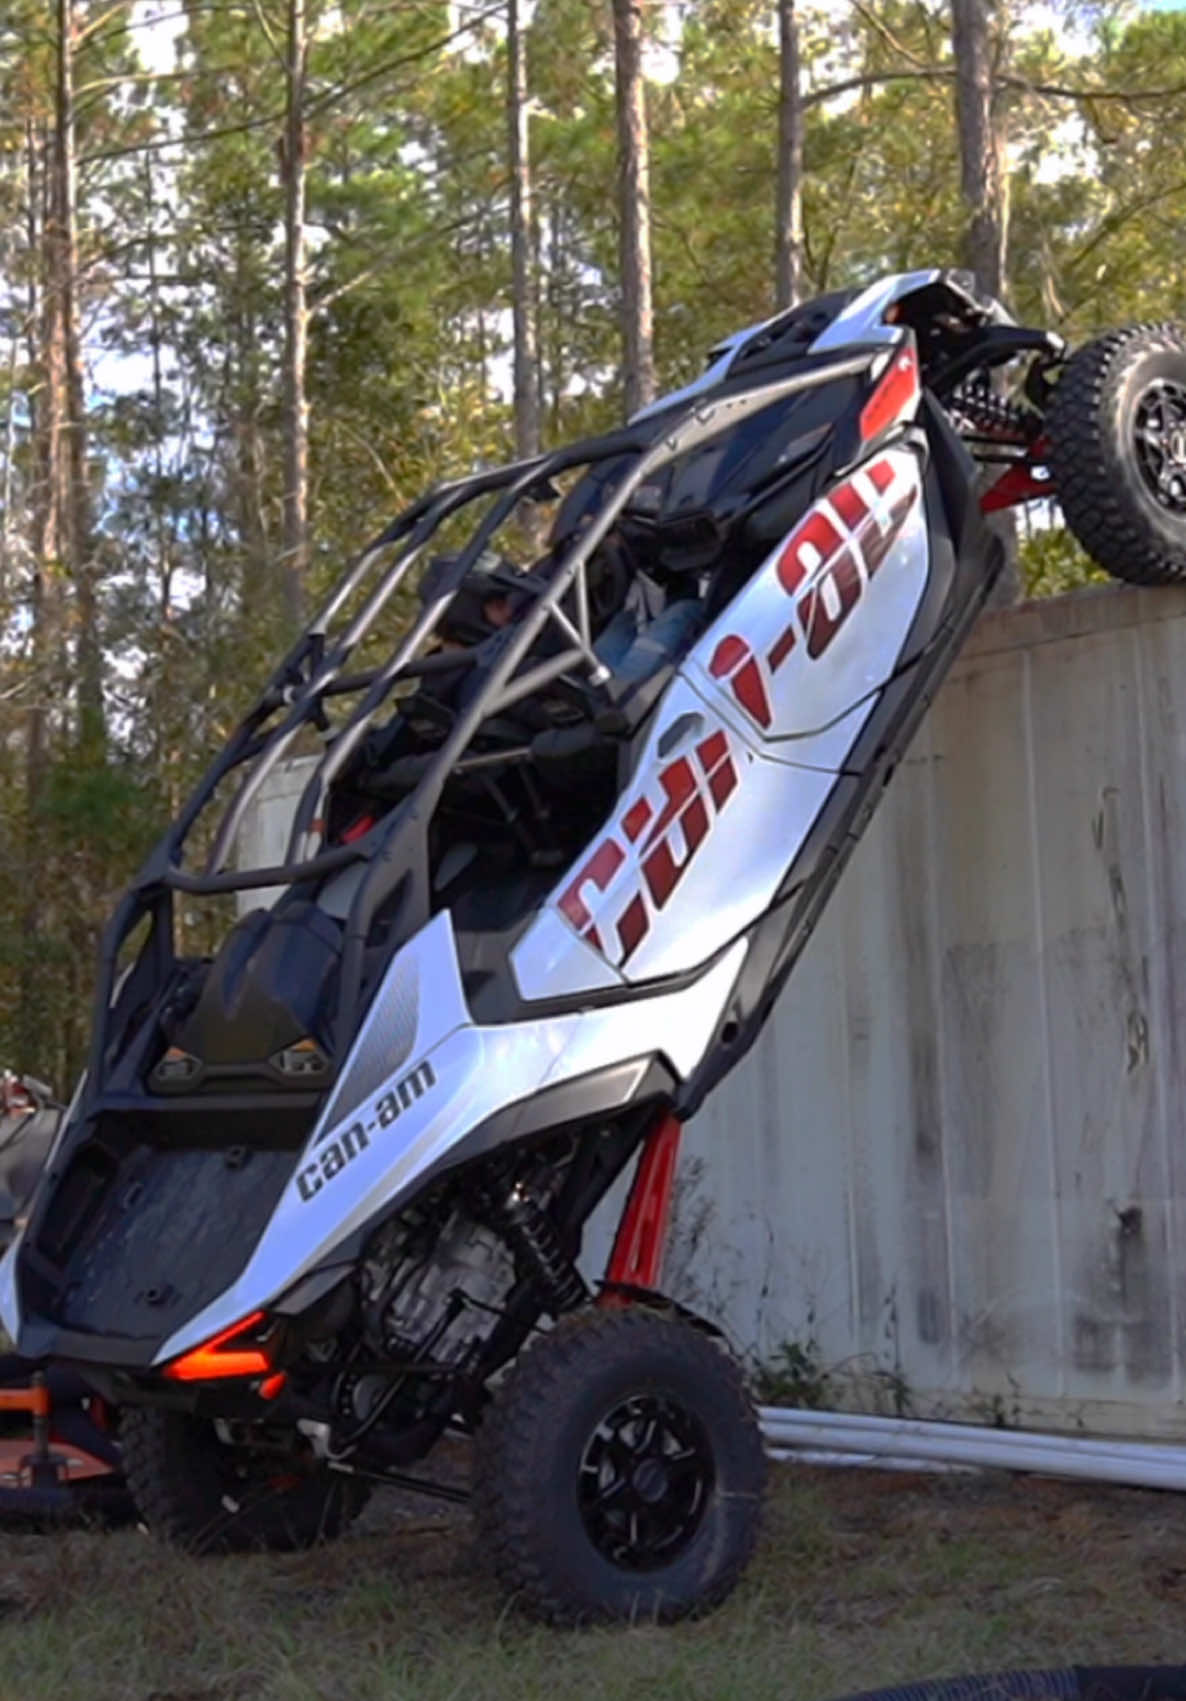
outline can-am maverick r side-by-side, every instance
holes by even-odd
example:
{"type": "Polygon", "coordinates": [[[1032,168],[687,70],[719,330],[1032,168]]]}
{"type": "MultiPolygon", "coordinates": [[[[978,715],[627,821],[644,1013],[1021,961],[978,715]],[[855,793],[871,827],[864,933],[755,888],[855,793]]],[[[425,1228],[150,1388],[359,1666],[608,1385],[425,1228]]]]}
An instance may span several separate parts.
{"type": "Polygon", "coordinates": [[[104,937],[90,1058],[22,1233],[0,1268],[0,1317],[24,1356],[73,1365],[121,1412],[126,1476],[148,1525],[193,1547],[296,1545],[342,1529],[374,1480],[399,1480],[451,1428],[475,1432],[474,1503],[504,1585],[553,1619],[683,1614],[723,1597],[752,1553],[763,1485],[763,1447],[741,1374],[716,1335],[655,1291],[679,1127],[752,1045],[905,748],[997,576],[1004,550],[983,512],[1057,494],[1073,533],[1106,569],[1140,583],[1186,576],[1186,338],[1171,325],[1120,330],[1071,354],[1056,334],[1020,327],[958,275],[933,270],[814,300],[720,344],[701,379],[606,436],[433,489],[366,549],[283,661],[124,897],[104,937]],[[229,868],[242,823],[267,773],[321,738],[280,866],[229,868]],[[212,959],[177,954],[174,904],[279,885],[281,896],[237,921],[212,959]],[[591,1288],[578,1266],[583,1224],[632,1161],[634,1175],[605,1279],[591,1288]],[[527,504],[559,503],[543,557],[517,570],[495,551],[527,504]],[[482,517],[460,552],[428,556],[433,533],[473,502],[482,517]],[[390,649],[360,668],[357,647],[388,610],[390,649]]]}

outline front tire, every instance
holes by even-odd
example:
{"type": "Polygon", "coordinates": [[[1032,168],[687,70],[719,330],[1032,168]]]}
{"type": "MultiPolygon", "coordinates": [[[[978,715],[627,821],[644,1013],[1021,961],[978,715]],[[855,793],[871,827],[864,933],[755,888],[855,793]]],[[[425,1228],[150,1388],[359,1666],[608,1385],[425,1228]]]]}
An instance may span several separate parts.
{"type": "Polygon", "coordinates": [[[760,1431],[738,1367],[708,1336],[688,1324],[638,1309],[587,1312],[565,1320],[524,1353],[497,1394],[478,1434],[474,1500],[486,1547],[501,1583],[530,1611],[550,1622],[570,1624],[609,1619],[673,1620],[716,1605],[732,1590],[753,1554],[759,1527],[766,1466],[760,1431]]]}
{"type": "Polygon", "coordinates": [[[1111,575],[1142,586],[1186,583],[1186,332],[1180,325],[1139,325],[1115,331],[1080,348],[1066,364],[1047,409],[1049,464],[1067,525],[1087,553],[1111,575]]]}
{"type": "Polygon", "coordinates": [[[121,1442],[126,1480],[137,1509],[150,1532],[194,1554],[254,1551],[292,1552],[338,1536],[363,1507],[367,1497],[365,1485],[310,1461],[255,1456],[221,1442],[211,1422],[169,1410],[131,1408],[122,1412],[121,1442]]]}

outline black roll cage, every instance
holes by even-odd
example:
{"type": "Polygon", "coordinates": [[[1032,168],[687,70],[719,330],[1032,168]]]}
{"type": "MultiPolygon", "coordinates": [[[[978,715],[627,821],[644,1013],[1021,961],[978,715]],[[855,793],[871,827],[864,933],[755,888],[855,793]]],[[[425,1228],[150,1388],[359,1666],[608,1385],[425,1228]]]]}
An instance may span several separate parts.
{"type": "Polygon", "coordinates": [[[714,391],[614,432],[435,487],[393,520],[357,557],[293,645],[125,892],[102,935],[92,1036],[83,1099],[93,1106],[110,1064],[119,952],[146,915],[151,929],[126,979],[147,971],[157,992],[174,970],[174,893],[207,896],[319,879],[353,864],[368,864],[347,913],[333,1025],[335,1064],[340,1065],[360,1016],[365,948],[376,913],[401,885],[399,938],[407,939],[430,919],[427,830],[447,780],[484,722],[572,670],[583,670],[594,685],[610,676],[593,651],[586,566],[634,491],[653,473],[770,405],[826,383],[879,370],[909,330],[892,340],[799,357],[787,376],[727,379],[714,391]],[[407,796],[351,843],[319,852],[326,794],[398,683],[474,665],[474,652],[418,655],[490,540],[523,499],[546,492],[557,474],[627,456],[635,461],[607,491],[601,510],[558,562],[548,584],[516,624],[504,649],[407,796]],[[323,705],[329,698],[359,692],[363,695],[318,761],[298,800],[283,863],[232,872],[225,867],[244,817],[268,774],[308,724],[325,725],[323,705]],[[496,497],[447,572],[438,594],[420,613],[383,663],[365,673],[346,674],[348,659],[443,523],[467,505],[485,496],[496,497]],[[241,766],[245,771],[221,819],[203,872],[190,874],[180,866],[184,843],[225,777],[241,766]],[[549,621],[568,642],[560,653],[514,676],[549,621]],[[372,577],[370,592],[340,633],[331,637],[330,623],[372,577]],[[560,604],[575,591],[575,623],[560,604]],[[379,566],[394,546],[402,545],[393,562],[379,566]]]}

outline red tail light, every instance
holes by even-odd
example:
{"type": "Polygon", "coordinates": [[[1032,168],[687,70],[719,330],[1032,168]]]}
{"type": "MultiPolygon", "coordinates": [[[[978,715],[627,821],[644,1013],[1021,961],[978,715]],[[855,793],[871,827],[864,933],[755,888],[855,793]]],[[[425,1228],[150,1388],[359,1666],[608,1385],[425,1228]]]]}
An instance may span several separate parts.
{"type": "Polygon", "coordinates": [[[243,1376],[269,1376],[274,1368],[265,1347],[257,1343],[242,1341],[265,1322],[265,1312],[257,1311],[185,1353],[165,1367],[163,1374],[171,1379],[183,1382],[204,1381],[243,1376]]]}

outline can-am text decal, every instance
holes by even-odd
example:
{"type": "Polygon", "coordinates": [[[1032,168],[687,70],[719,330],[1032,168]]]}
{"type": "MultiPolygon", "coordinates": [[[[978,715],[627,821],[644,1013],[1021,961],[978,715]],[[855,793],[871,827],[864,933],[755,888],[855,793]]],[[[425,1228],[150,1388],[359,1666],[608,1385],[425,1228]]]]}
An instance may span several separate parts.
{"type": "Polygon", "coordinates": [[[330,1139],[327,1132],[320,1137],[314,1160],[304,1165],[297,1174],[297,1187],[302,1201],[308,1202],[369,1146],[372,1133],[389,1127],[436,1085],[436,1076],[429,1061],[423,1061],[374,1102],[369,1116],[357,1119],[343,1132],[330,1139]]]}

